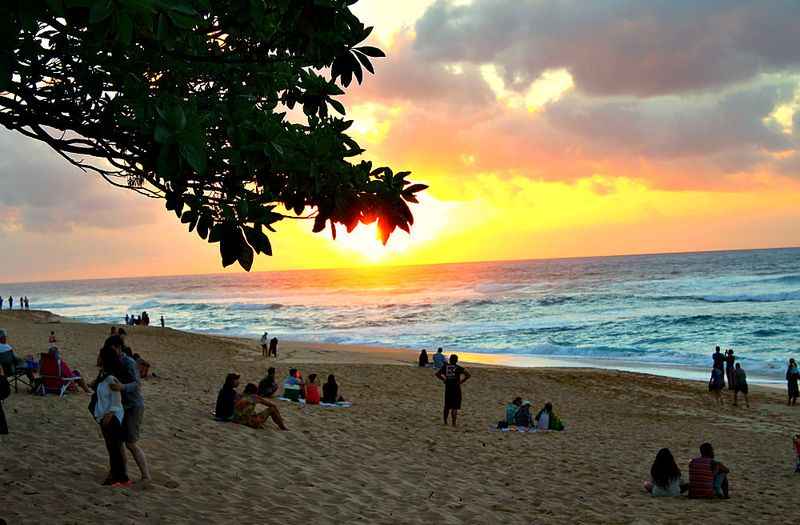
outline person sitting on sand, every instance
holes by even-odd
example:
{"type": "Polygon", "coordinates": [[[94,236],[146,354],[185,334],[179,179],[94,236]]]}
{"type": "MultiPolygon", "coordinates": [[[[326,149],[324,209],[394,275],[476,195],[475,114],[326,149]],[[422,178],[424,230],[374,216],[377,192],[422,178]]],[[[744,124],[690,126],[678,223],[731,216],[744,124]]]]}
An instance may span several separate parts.
{"type": "Polygon", "coordinates": [[[283,396],[288,399],[295,401],[306,398],[304,390],[305,384],[302,379],[301,373],[296,369],[293,368],[289,370],[289,375],[283,384],[284,391],[283,396]]]}
{"type": "Polygon", "coordinates": [[[27,367],[24,360],[17,357],[13,351],[13,347],[8,342],[7,333],[4,329],[0,329],[0,367],[3,367],[5,376],[10,376],[18,369],[23,370],[30,384],[34,384],[33,370],[27,367]]]}
{"type": "Polygon", "coordinates": [[[531,412],[531,401],[525,400],[518,409],[515,414],[514,419],[514,425],[518,427],[525,427],[527,428],[533,426],[533,418],[531,412]]]}
{"type": "Polygon", "coordinates": [[[657,454],[655,459],[651,467],[651,480],[645,483],[645,489],[655,497],[670,497],[679,496],[689,488],[689,484],[682,481],[682,474],[671,452],[668,448],[662,448],[657,454]]]}
{"type": "Polygon", "coordinates": [[[523,401],[521,397],[516,397],[506,406],[505,413],[505,420],[506,426],[510,426],[515,424],[515,417],[519,409],[522,405],[523,401]]]}
{"type": "Polygon", "coordinates": [[[258,388],[258,392],[259,396],[266,398],[270,398],[276,393],[278,389],[278,385],[275,378],[276,371],[274,367],[270,367],[267,371],[267,375],[259,382],[258,388]]]}
{"type": "Polygon", "coordinates": [[[741,366],[741,364],[737,362],[735,365],[734,376],[734,400],[733,405],[738,407],[738,396],[740,392],[744,397],[746,407],[749,408],[748,392],[748,388],[746,372],[741,366]]]}
{"type": "Polygon", "coordinates": [[[235,403],[239,397],[236,389],[239,385],[240,374],[230,373],[226,377],[225,382],[218,394],[215,410],[215,418],[220,421],[232,421],[234,417],[234,413],[235,403]]]}
{"type": "Polygon", "coordinates": [[[536,425],[538,430],[547,430],[560,431],[564,429],[564,425],[554,412],[552,403],[547,402],[541,410],[537,414],[535,418],[536,425]]]}
{"type": "Polygon", "coordinates": [[[723,406],[724,404],[724,400],[722,396],[722,391],[725,387],[724,377],[722,369],[716,367],[712,368],[711,376],[708,387],[709,391],[718,405],[723,406]]]}
{"type": "Polygon", "coordinates": [[[797,398],[800,397],[800,389],[798,385],[798,381],[800,378],[800,370],[797,365],[796,361],[792,358],[790,359],[786,374],[786,377],[788,389],[788,404],[791,406],[796,405],[797,398]]]}
{"type": "Polygon", "coordinates": [[[257,394],[257,385],[250,383],[246,385],[242,396],[235,401],[233,422],[257,429],[263,428],[265,422],[269,419],[273,420],[280,430],[288,430],[285,425],[277,406],[257,394]],[[259,404],[267,408],[260,412],[256,412],[256,409],[259,404]]]}
{"type": "Polygon", "coordinates": [[[442,368],[446,363],[446,358],[441,347],[439,347],[436,353],[433,357],[433,362],[434,366],[437,370],[442,368]]]}
{"type": "Polygon", "coordinates": [[[305,399],[307,404],[313,404],[318,405],[321,400],[320,389],[317,380],[317,374],[310,374],[308,380],[306,384],[306,388],[305,399]]]}
{"type": "MultiPolygon", "coordinates": [[[[51,346],[47,353],[54,357],[59,364],[60,376],[62,378],[74,378],[75,380],[73,383],[77,384],[85,393],[91,393],[91,392],[79,370],[72,370],[65,360],[59,355],[59,349],[55,346],[51,346]]],[[[74,386],[70,388],[74,391],[74,386]]]]}
{"type": "Polygon", "coordinates": [[[443,417],[445,426],[447,424],[448,414],[450,415],[452,426],[456,426],[458,412],[461,408],[462,396],[461,385],[468,380],[471,376],[468,371],[458,365],[458,356],[452,353],[448,364],[442,367],[436,372],[435,376],[445,384],[443,417]]]}
{"type": "Polygon", "coordinates": [[[729,488],[727,476],[729,470],[726,466],[719,462],[715,461],[713,446],[709,443],[703,443],[700,447],[700,452],[701,456],[692,460],[689,465],[689,498],[711,498],[716,497],[728,498],[729,488]]]}
{"type": "Polygon", "coordinates": [[[334,404],[338,402],[343,402],[345,401],[343,397],[339,395],[339,388],[334,375],[332,374],[327,377],[327,382],[322,386],[323,394],[321,402],[328,404],[334,404]]]}
{"type": "Polygon", "coordinates": [[[418,363],[419,367],[427,367],[429,364],[429,360],[428,355],[426,349],[422,349],[422,350],[419,356],[418,363]]]}

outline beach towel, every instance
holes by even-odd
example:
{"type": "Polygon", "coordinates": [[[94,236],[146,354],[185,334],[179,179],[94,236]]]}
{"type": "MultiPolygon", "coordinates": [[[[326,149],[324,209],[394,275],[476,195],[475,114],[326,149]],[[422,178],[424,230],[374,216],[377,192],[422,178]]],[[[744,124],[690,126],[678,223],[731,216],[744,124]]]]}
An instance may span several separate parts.
{"type": "Polygon", "coordinates": [[[530,433],[539,432],[541,431],[534,426],[528,427],[519,426],[512,425],[500,428],[494,427],[490,427],[490,430],[496,432],[521,432],[530,433]]]}
{"type": "Polygon", "coordinates": [[[335,403],[322,403],[311,405],[307,404],[305,400],[301,399],[296,401],[289,398],[283,397],[277,397],[278,400],[287,402],[296,403],[302,406],[318,406],[324,408],[348,408],[352,407],[352,403],[344,401],[335,403]]]}

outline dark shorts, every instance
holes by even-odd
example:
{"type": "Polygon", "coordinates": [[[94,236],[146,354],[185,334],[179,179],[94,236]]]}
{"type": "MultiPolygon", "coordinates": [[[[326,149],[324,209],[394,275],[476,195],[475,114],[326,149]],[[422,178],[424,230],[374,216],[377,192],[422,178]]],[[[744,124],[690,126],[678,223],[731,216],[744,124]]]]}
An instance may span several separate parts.
{"type": "Polygon", "coordinates": [[[748,386],[749,385],[746,384],[742,385],[737,385],[733,388],[735,392],[739,392],[744,394],[748,394],[748,386]]]}
{"type": "Polygon", "coordinates": [[[460,387],[445,387],[445,396],[444,405],[446,409],[460,410],[461,406],[462,396],[460,387]]]}
{"type": "Polygon", "coordinates": [[[124,430],[125,442],[128,443],[134,443],[139,441],[141,425],[143,418],[144,407],[142,406],[127,408],[125,410],[122,426],[124,430]]]}

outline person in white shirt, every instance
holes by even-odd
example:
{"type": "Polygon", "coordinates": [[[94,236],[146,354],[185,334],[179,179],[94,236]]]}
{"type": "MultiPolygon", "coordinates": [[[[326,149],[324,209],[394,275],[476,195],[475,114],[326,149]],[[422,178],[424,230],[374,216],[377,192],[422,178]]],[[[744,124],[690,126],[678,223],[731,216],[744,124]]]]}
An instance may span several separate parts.
{"type": "Polygon", "coordinates": [[[262,355],[266,360],[268,357],[268,347],[269,343],[268,332],[265,331],[260,340],[261,345],[262,349],[262,355]]]}
{"type": "Polygon", "coordinates": [[[125,413],[122,403],[121,391],[111,388],[111,385],[120,383],[114,374],[120,373],[122,365],[116,351],[110,347],[105,347],[101,350],[100,359],[102,370],[94,384],[96,399],[93,414],[102,431],[109,457],[110,471],[109,475],[103,484],[115,487],[130,487],[132,483],[128,476],[124,454],[125,432],[122,425],[125,413]]]}

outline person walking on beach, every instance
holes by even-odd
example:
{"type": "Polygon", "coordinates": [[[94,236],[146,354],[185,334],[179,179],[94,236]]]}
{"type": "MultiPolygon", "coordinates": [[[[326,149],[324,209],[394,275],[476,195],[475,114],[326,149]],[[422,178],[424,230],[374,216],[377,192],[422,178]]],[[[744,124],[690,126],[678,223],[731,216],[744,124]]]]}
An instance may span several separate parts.
{"type": "Polygon", "coordinates": [[[123,353],[124,341],[118,334],[107,338],[105,345],[114,349],[121,361],[121,369],[126,377],[118,378],[122,384],[113,384],[108,387],[112,390],[122,392],[122,402],[124,410],[123,428],[125,433],[125,445],[133,456],[140,470],[143,482],[148,483],[151,479],[150,470],[144,453],[138,444],[144,412],[144,401],[141,391],[141,380],[136,361],[131,357],[123,353]]]}
{"type": "Polygon", "coordinates": [[[786,374],[788,390],[788,404],[792,406],[796,405],[797,398],[800,396],[800,388],[798,385],[798,381],[800,378],[800,371],[794,358],[790,358],[786,374]]]}
{"type": "Polygon", "coordinates": [[[735,371],[734,364],[736,360],[733,349],[728,349],[725,353],[725,373],[728,384],[728,390],[734,390],[735,378],[735,371]]]}
{"type": "Polygon", "coordinates": [[[745,370],[742,368],[740,363],[735,363],[734,380],[734,406],[738,406],[738,395],[739,393],[743,394],[745,402],[747,408],[749,408],[748,389],[747,379],[745,370]]]}
{"type": "Polygon", "coordinates": [[[277,337],[273,337],[270,341],[268,355],[277,358],[277,349],[278,341],[277,337]]]}
{"type": "Polygon", "coordinates": [[[449,413],[453,427],[457,426],[457,415],[461,407],[462,396],[461,385],[468,380],[471,376],[464,368],[458,365],[458,355],[452,354],[449,360],[449,364],[442,366],[435,375],[440,380],[445,384],[444,407],[443,414],[444,424],[447,425],[448,417],[449,413]]]}
{"type": "Polygon", "coordinates": [[[721,392],[725,387],[723,372],[721,368],[714,367],[712,370],[711,376],[708,387],[710,392],[715,399],[716,403],[723,407],[724,403],[721,392]]]}
{"type": "Polygon", "coordinates": [[[265,331],[260,340],[262,351],[262,355],[265,359],[269,357],[268,347],[269,343],[268,332],[265,331]]]}

